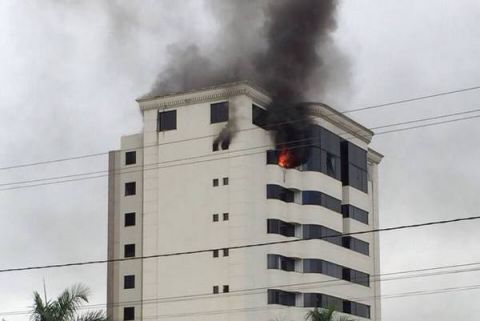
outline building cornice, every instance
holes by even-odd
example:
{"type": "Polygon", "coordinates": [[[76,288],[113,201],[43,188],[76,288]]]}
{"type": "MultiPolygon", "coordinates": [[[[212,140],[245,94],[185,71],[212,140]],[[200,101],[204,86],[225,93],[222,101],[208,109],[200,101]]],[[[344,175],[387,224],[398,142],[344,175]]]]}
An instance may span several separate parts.
{"type": "Polygon", "coordinates": [[[370,148],[369,148],[367,153],[368,161],[372,162],[376,164],[379,164],[383,158],[385,156],[378,152],[370,148]]]}
{"type": "Polygon", "coordinates": [[[166,109],[195,104],[212,102],[231,98],[236,96],[245,95],[251,98],[256,102],[263,105],[267,105],[271,102],[271,98],[260,88],[253,85],[247,82],[238,82],[236,83],[232,83],[185,92],[169,94],[162,96],[139,98],[137,101],[142,112],[143,111],[153,109],[166,109]]]}

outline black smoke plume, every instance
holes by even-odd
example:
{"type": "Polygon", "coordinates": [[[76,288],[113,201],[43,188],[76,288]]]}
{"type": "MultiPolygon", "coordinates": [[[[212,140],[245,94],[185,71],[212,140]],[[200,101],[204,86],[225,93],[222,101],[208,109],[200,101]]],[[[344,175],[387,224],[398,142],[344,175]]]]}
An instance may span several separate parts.
{"type": "MultiPolygon", "coordinates": [[[[157,80],[149,95],[159,95],[171,92],[177,92],[241,80],[249,80],[268,90],[273,100],[267,108],[269,113],[268,121],[272,130],[277,147],[291,149],[300,165],[307,157],[307,148],[302,148],[307,142],[310,132],[309,107],[301,103],[307,99],[306,94],[314,88],[324,88],[321,73],[325,73],[325,80],[332,71],[322,68],[324,62],[318,49],[329,41],[331,32],[336,28],[336,10],[338,0],[251,0],[247,1],[231,0],[210,0],[209,4],[214,14],[221,23],[221,33],[215,50],[202,53],[200,48],[194,45],[173,46],[168,49],[172,59],[167,68],[157,80]]],[[[234,125],[230,124],[219,134],[218,142],[232,139],[234,125]]]]}

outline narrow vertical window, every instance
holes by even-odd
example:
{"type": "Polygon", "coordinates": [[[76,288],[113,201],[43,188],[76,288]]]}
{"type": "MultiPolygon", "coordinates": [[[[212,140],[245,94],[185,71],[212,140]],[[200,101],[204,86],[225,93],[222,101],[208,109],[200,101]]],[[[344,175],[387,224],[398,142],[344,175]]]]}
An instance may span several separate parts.
{"type": "Polygon", "coordinates": [[[214,187],[220,186],[219,185],[219,179],[215,178],[216,179],[213,179],[212,183],[214,187]]]}
{"type": "Polygon", "coordinates": [[[213,214],[213,217],[212,218],[213,222],[218,222],[219,220],[219,215],[217,214],[213,214]]]}
{"type": "Polygon", "coordinates": [[[223,185],[229,185],[229,178],[228,177],[224,177],[223,180],[223,185]]]}
{"type": "Polygon", "coordinates": [[[124,316],[123,320],[126,321],[130,321],[135,319],[135,308],[133,307],[124,307],[124,316]]]}
{"type": "Polygon", "coordinates": [[[229,213],[223,213],[223,221],[228,221],[229,219],[229,213]]]}
{"type": "Polygon", "coordinates": [[[213,286],[213,292],[214,294],[218,294],[219,292],[219,287],[217,286],[213,286]]]}
{"type": "Polygon", "coordinates": [[[125,245],[124,246],[124,257],[127,258],[131,257],[135,257],[135,244],[127,244],[125,245]]]}
{"type": "Polygon", "coordinates": [[[223,285],[223,293],[229,293],[229,285],[223,285]]]}
{"type": "Polygon", "coordinates": [[[229,249],[227,248],[225,249],[223,249],[223,255],[224,257],[228,257],[229,255],[229,249]]]}
{"type": "Polygon", "coordinates": [[[217,250],[213,250],[213,257],[215,258],[219,257],[219,251],[217,250]]]}

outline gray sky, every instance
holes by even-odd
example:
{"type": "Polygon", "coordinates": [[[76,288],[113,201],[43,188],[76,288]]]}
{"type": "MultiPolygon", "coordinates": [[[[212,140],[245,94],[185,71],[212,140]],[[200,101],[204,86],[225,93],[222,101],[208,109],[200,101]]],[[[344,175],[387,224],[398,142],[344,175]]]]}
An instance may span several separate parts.
{"type": "MultiPolygon", "coordinates": [[[[0,4],[0,167],[118,149],[120,136],[140,131],[142,124],[135,98],[148,92],[158,73],[166,66],[166,46],[184,40],[196,43],[202,48],[208,48],[221,33],[213,15],[203,1],[68,1],[64,0],[26,1],[4,0],[0,4]]],[[[339,109],[347,109],[438,92],[480,85],[480,3],[476,0],[450,1],[442,0],[385,0],[379,1],[352,0],[343,2],[339,10],[337,31],[333,35],[334,45],[342,54],[328,63],[339,63],[338,73],[332,79],[332,91],[321,99],[339,109]]],[[[381,227],[479,214],[480,172],[477,168],[480,154],[475,143],[480,134],[479,120],[473,120],[375,137],[372,146],[386,156],[380,167],[381,227]]],[[[0,246],[0,268],[106,258],[107,179],[100,179],[0,192],[1,223],[0,246]]],[[[469,222],[414,230],[390,232],[381,234],[381,267],[383,273],[427,267],[480,261],[478,229],[480,222],[469,222]]],[[[106,266],[95,266],[0,274],[0,312],[27,310],[32,301],[32,291],[42,289],[42,278],[46,279],[48,295],[52,296],[78,280],[92,288],[92,303],[106,303],[106,266]]],[[[413,318],[420,320],[476,320],[480,312],[480,290],[383,300],[383,319],[390,321],[399,321],[413,318]]],[[[349,115],[369,127],[480,107],[480,90],[429,100],[349,115]]],[[[107,157],[89,159],[0,172],[1,183],[107,169],[107,157]]],[[[382,286],[383,294],[387,294],[480,284],[480,272],[465,273],[385,282],[382,286]]],[[[5,317],[10,320],[26,320],[28,316],[23,316],[5,317]]]]}

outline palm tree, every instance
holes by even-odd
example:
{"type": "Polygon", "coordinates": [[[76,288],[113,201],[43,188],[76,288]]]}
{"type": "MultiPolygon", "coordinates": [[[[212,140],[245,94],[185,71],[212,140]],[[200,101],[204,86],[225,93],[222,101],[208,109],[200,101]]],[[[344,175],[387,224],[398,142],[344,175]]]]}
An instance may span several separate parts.
{"type": "Polygon", "coordinates": [[[339,316],[335,314],[335,309],[331,307],[328,309],[324,309],[318,310],[320,309],[316,308],[313,310],[308,312],[305,318],[306,320],[317,321],[354,321],[354,320],[346,316],[339,316]]]}
{"type": "Polygon", "coordinates": [[[34,303],[31,318],[32,321],[106,321],[107,319],[103,311],[91,311],[78,315],[78,310],[83,303],[88,303],[89,288],[79,284],[73,286],[70,288],[65,290],[57,299],[52,301],[45,298],[45,303],[42,299],[40,295],[36,290],[34,293],[34,303]]]}

